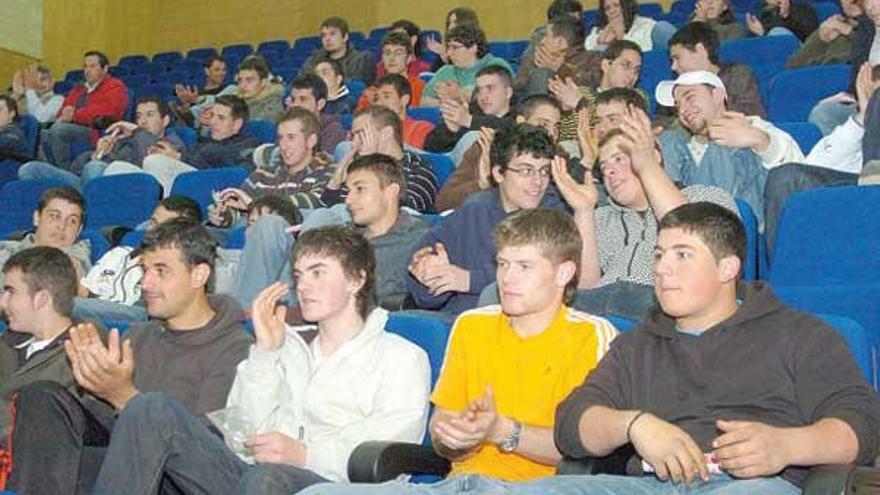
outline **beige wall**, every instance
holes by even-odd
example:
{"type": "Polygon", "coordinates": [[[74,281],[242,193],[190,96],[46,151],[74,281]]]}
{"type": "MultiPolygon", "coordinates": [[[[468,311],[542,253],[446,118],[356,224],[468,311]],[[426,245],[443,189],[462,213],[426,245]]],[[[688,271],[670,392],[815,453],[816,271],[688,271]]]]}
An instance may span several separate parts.
{"type": "MultiPolygon", "coordinates": [[[[114,63],[122,55],[137,53],[150,54],[162,51],[177,50],[183,51],[200,46],[219,46],[242,42],[255,44],[263,40],[292,38],[316,33],[319,22],[329,15],[340,15],[347,18],[353,30],[367,31],[403,17],[411,19],[425,28],[441,29],[446,11],[465,2],[458,0],[260,0],[44,0],[43,37],[43,51],[46,63],[59,74],[80,66],[82,53],[86,50],[96,48],[106,52],[114,63]]],[[[544,21],[547,0],[471,0],[465,3],[479,12],[482,25],[490,39],[526,39],[532,29],[544,21]]],[[[14,71],[32,61],[25,57],[0,50],[0,81],[9,81],[14,71]]],[[[595,8],[599,0],[585,0],[585,8],[595,8]]],[[[665,6],[672,0],[662,0],[665,6]]]]}

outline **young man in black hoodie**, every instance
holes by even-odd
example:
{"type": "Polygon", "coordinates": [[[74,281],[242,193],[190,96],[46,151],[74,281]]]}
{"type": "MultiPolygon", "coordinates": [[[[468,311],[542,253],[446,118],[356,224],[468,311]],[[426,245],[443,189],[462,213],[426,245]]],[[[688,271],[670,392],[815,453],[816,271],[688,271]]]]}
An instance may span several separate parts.
{"type": "Polygon", "coordinates": [[[555,436],[558,449],[567,457],[604,456],[629,445],[634,450],[624,476],[609,475],[554,477],[515,487],[510,493],[588,494],[679,493],[679,483],[691,485],[688,493],[711,494],[800,494],[808,467],[825,464],[873,464],[879,446],[877,400],[857,367],[842,336],[818,319],[790,308],[778,301],[768,285],[747,285],[737,281],[746,244],[743,226],[733,212],[711,203],[699,202],[682,205],[663,217],[655,250],[654,283],[659,305],[637,330],[621,335],[583,385],[575,390],[557,410],[555,436]]]}
{"type": "Polygon", "coordinates": [[[152,320],[131,328],[123,343],[116,329],[111,331],[105,347],[93,325],[79,325],[70,331],[70,339],[65,345],[76,383],[102,401],[80,402],[60,385],[43,383],[23,388],[15,400],[17,419],[12,435],[13,450],[11,484],[6,487],[20,493],[88,493],[99,468],[115,422],[115,415],[124,409],[128,401],[140,392],[163,392],[197,416],[223,408],[234,377],[236,365],[246,357],[251,340],[241,324],[242,309],[231,297],[207,295],[217,244],[204,227],[183,219],[173,219],[147,234],[141,246],[144,271],[142,290],[152,320]]]}

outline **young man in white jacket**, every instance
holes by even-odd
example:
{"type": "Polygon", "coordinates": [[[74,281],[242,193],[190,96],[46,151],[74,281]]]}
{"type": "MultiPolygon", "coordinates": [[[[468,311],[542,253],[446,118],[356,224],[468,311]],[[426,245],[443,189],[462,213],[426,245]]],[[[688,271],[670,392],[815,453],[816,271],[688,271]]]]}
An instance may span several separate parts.
{"type": "Polygon", "coordinates": [[[256,342],[245,361],[239,365],[226,412],[238,415],[239,432],[226,431],[226,439],[235,451],[178,404],[159,394],[139,394],[122,410],[115,428],[127,430],[119,435],[131,439],[114,454],[108,453],[96,485],[96,493],[154,494],[165,477],[185,493],[293,493],[310,484],[328,480],[346,481],[348,456],[359,443],[370,440],[422,441],[427,420],[430,371],[427,355],[415,345],[384,330],[389,313],[374,306],[375,258],[368,242],[348,227],[325,227],[301,234],[292,255],[297,294],[304,319],[318,325],[292,328],[285,324],[286,308],[277,304],[289,289],[280,282],[268,287],[257,297],[252,308],[256,342]],[[240,455],[258,466],[242,461],[240,455]]]}

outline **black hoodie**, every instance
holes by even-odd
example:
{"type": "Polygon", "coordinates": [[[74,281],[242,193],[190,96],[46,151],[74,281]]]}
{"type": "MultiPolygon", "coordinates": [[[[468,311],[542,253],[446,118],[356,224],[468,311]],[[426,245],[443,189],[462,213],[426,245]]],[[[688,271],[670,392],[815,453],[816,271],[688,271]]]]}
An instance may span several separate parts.
{"type": "MultiPolygon", "coordinates": [[[[577,388],[556,410],[555,442],[564,455],[578,458],[589,455],[579,438],[579,419],[590,406],[600,405],[621,410],[645,410],[684,429],[705,452],[712,452],[711,443],[719,434],[714,423],[718,419],[754,421],[782,427],[806,426],[828,417],[840,418],[852,427],[859,441],[858,464],[871,464],[877,454],[880,418],[876,398],[857,367],[843,338],[836,330],[812,316],[785,306],[777,299],[768,285],[740,283],[737,291],[742,304],[733,316],[696,336],[676,331],[674,321],[656,308],[636,330],[621,334],[584,384],[577,388]]],[[[806,469],[788,468],[781,475],[787,480],[801,486],[806,469]]]]}
{"type": "Polygon", "coordinates": [[[183,331],[165,329],[161,320],[154,320],[132,327],[127,337],[131,339],[135,361],[134,385],[141,392],[162,392],[179,402],[195,415],[201,415],[225,407],[227,396],[235,376],[237,364],[246,357],[252,340],[242,325],[243,314],[238,302],[227,296],[211,295],[208,302],[217,314],[203,328],[183,331]]]}

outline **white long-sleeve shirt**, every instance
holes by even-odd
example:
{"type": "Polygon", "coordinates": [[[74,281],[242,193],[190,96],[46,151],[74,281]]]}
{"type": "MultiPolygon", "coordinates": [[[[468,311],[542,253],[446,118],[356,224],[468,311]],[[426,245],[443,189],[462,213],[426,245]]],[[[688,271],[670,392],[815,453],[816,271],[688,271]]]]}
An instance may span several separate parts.
{"type": "Polygon", "coordinates": [[[329,356],[321,356],[318,337],[308,344],[299,333],[315,327],[287,327],[283,345],[276,351],[265,351],[252,346],[248,358],[238,365],[236,377],[228,398],[227,407],[238,407],[244,410],[258,433],[279,432],[305,443],[308,453],[306,468],[333,481],[347,481],[347,461],[356,446],[367,440],[387,440],[420,443],[424,435],[428,416],[430,385],[430,369],[427,356],[421,348],[397,335],[386,332],[387,311],[377,308],[370,313],[361,332],[329,356]]]}
{"type": "Polygon", "coordinates": [[[829,134],[816,143],[803,163],[831,169],[843,172],[856,174],[860,173],[863,165],[862,140],[865,132],[863,125],[859,123],[852,116],[843,124],[838,126],[829,134]]]}
{"type": "Polygon", "coordinates": [[[32,115],[41,123],[53,122],[64,101],[64,96],[52,93],[48,98],[39,96],[33,89],[26,89],[25,94],[28,114],[32,115]]]}

